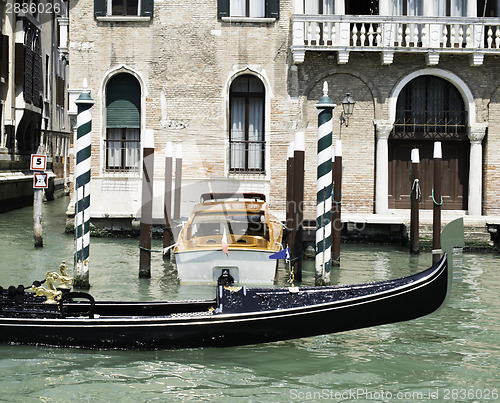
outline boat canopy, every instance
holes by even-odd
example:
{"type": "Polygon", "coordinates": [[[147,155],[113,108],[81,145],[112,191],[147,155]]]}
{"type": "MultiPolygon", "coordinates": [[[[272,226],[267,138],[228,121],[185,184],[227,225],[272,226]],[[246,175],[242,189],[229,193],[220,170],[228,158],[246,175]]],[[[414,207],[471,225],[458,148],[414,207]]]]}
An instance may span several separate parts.
{"type": "Polygon", "coordinates": [[[263,211],[251,212],[240,211],[242,212],[205,212],[195,214],[188,228],[188,239],[201,237],[222,235],[225,227],[228,234],[240,236],[256,236],[265,237],[267,232],[267,227],[265,221],[265,214],[263,211]]]}

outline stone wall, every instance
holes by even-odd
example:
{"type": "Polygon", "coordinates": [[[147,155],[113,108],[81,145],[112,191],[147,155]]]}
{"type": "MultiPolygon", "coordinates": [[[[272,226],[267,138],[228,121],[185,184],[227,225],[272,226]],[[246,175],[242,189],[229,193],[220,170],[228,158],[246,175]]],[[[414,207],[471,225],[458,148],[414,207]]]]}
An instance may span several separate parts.
{"type": "MultiPolygon", "coordinates": [[[[146,22],[101,22],[94,18],[92,0],[72,0],[70,18],[70,89],[79,89],[85,76],[94,99],[92,139],[92,177],[102,177],[104,157],[100,152],[103,146],[104,88],[107,80],[116,71],[127,71],[135,75],[141,84],[143,93],[142,110],[143,128],[155,129],[155,179],[163,179],[163,153],[167,141],[184,144],[183,175],[190,183],[215,178],[228,177],[241,184],[241,189],[269,192],[271,207],[282,212],[285,206],[285,180],[287,147],[298,129],[306,132],[306,216],[314,217],[316,201],[316,163],[317,111],[314,105],[320,99],[323,82],[328,81],[331,99],[339,106],[334,111],[334,140],[340,137],[339,114],[342,100],[349,91],[357,103],[348,127],[342,127],[343,155],[343,211],[370,213],[374,211],[375,173],[375,138],[374,119],[389,120],[389,99],[397,84],[414,71],[428,68],[424,54],[396,53],[392,65],[382,65],[379,53],[352,52],[346,65],[337,64],[335,52],[307,52],[304,63],[297,66],[292,64],[290,51],[292,2],[281,1],[280,19],[269,23],[229,23],[217,19],[216,1],[156,1],[153,20],[146,22]],[[266,116],[267,163],[265,176],[228,176],[228,96],[231,79],[243,72],[257,75],[265,84],[269,112],[266,116]]],[[[497,142],[500,135],[498,77],[500,59],[486,55],[484,65],[471,68],[468,57],[458,54],[451,56],[441,55],[439,64],[433,68],[460,78],[473,95],[477,122],[489,122],[487,138],[484,142],[484,185],[483,214],[500,214],[500,181],[494,176],[499,162],[497,142]]]]}

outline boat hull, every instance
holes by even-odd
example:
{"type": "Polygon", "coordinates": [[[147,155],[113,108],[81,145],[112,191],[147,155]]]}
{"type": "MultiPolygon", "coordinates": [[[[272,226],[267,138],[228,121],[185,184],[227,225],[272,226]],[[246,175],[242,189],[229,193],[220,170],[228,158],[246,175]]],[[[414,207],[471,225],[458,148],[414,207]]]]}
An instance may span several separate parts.
{"type": "Polygon", "coordinates": [[[230,249],[228,255],[221,250],[203,250],[176,252],[175,257],[178,275],[181,282],[216,282],[221,275],[223,269],[229,269],[231,275],[236,283],[247,284],[273,285],[277,272],[277,261],[269,258],[275,251],[244,250],[230,249]]]}
{"type": "Polygon", "coordinates": [[[228,346],[261,343],[339,332],[414,319],[434,312],[444,303],[450,288],[449,275],[445,257],[435,266],[419,274],[399,279],[369,284],[327,287],[306,287],[298,289],[276,288],[217,287],[217,299],[213,301],[183,302],[174,303],[122,302],[95,302],[94,311],[100,317],[32,318],[0,317],[0,341],[5,342],[98,348],[131,348],[146,349],[215,346],[228,346]]]}

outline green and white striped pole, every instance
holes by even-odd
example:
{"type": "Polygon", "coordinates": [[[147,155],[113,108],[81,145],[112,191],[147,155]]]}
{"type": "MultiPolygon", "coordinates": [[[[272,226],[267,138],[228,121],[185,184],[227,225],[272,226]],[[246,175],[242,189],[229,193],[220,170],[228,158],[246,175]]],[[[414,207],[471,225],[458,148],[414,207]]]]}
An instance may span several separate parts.
{"type": "Polygon", "coordinates": [[[322,285],[329,284],[330,280],[330,273],[331,247],[332,241],[330,220],[331,222],[332,194],[332,129],[333,125],[332,116],[332,111],[336,106],[328,95],[328,85],[325,80],[323,87],[323,95],[315,106],[318,110],[318,139],[317,162],[317,198],[316,221],[316,256],[315,261],[316,285],[322,285]]]}
{"type": "Polygon", "coordinates": [[[91,119],[92,121],[91,109],[95,101],[91,98],[89,89],[87,91],[87,82],[84,78],[83,87],[83,91],[75,102],[77,106],[77,123],[76,156],[75,179],[76,177],[75,189],[76,195],[75,218],[75,263],[74,284],[75,288],[86,289],[90,289],[89,276],[89,255],[90,233],[90,186],[91,164],[91,119]]]}

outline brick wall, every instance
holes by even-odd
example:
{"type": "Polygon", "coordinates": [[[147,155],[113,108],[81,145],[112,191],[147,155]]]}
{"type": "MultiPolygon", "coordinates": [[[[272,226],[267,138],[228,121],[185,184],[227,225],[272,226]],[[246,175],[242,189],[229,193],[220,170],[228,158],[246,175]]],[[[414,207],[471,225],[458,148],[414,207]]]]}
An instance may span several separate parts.
{"type": "MultiPolygon", "coordinates": [[[[306,132],[306,215],[314,216],[316,201],[316,167],[317,111],[314,106],[320,98],[323,81],[329,82],[331,99],[339,105],[334,111],[334,140],[340,136],[339,117],[341,101],[349,91],[357,103],[348,127],[342,127],[343,155],[343,210],[355,212],[374,212],[375,140],[374,119],[388,119],[388,99],[399,81],[416,70],[427,68],[424,55],[396,54],[392,65],[382,67],[379,54],[351,52],[349,64],[338,66],[334,52],[307,53],[303,64],[294,67],[291,62],[290,16],[293,2],[281,1],[280,20],[269,24],[227,23],[217,19],[216,1],[201,0],[194,3],[183,0],[156,2],[152,22],[97,22],[93,16],[93,0],[81,0],[73,4],[70,16],[70,56],[71,64],[69,85],[71,89],[81,88],[82,78],[86,77],[96,103],[93,109],[92,176],[101,176],[102,119],[104,115],[103,84],[111,72],[123,67],[136,74],[143,88],[143,105],[144,127],[155,129],[155,176],[163,178],[163,152],[166,141],[184,144],[184,178],[200,180],[227,175],[227,95],[229,79],[247,67],[264,78],[268,87],[270,113],[267,134],[270,159],[267,179],[272,208],[284,210],[286,161],[287,148],[297,129],[306,132]],[[162,109],[162,99],[166,100],[166,109],[162,109]]],[[[477,122],[491,119],[485,148],[484,211],[493,214],[500,213],[500,181],[494,175],[499,162],[498,151],[500,97],[497,93],[500,60],[486,55],[484,66],[470,68],[467,56],[442,56],[437,68],[452,72],[466,83],[476,99],[477,122]]]]}

